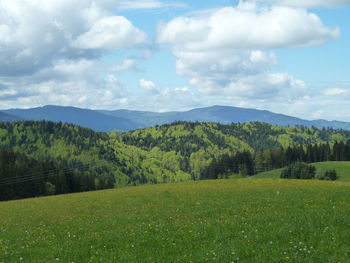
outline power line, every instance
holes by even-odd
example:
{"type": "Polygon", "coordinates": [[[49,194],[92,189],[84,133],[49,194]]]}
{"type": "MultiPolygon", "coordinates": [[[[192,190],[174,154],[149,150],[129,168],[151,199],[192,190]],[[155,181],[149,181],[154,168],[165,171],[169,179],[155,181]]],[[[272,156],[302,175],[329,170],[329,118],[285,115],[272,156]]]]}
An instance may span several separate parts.
{"type": "MultiPolygon", "coordinates": [[[[40,175],[44,173],[49,173],[59,171],[61,170],[73,168],[74,167],[68,167],[61,169],[62,168],[57,168],[48,170],[44,170],[40,172],[38,172],[38,171],[27,174],[21,175],[16,177],[17,179],[21,179],[23,177],[27,177],[31,176],[40,175]]],[[[12,179],[15,177],[0,178],[0,183],[5,180],[8,179],[12,179]]],[[[76,166],[77,169],[84,168],[83,166],[87,166],[88,165],[81,164],[78,166],[76,166]]]]}
{"type": "MultiPolygon", "coordinates": [[[[12,177],[4,178],[0,180],[0,186],[2,186],[16,184],[33,181],[50,177],[58,176],[60,174],[46,174],[49,172],[45,171],[41,172],[43,173],[39,173],[35,175],[24,175],[19,178],[17,177],[12,177]]],[[[68,172],[76,170],[79,170],[80,168],[89,167],[86,165],[81,165],[81,166],[69,168],[61,169],[56,169],[56,171],[61,171],[65,173],[68,172]]]]}

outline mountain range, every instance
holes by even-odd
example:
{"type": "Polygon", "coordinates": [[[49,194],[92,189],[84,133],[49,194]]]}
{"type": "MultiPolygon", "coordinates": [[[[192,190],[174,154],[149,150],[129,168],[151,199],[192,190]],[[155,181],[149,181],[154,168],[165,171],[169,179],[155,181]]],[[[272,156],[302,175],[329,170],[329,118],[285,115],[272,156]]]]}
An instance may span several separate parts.
{"type": "Polygon", "coordinates": [[[203,122],[215,122],[223,124],[252,122],[257,121],[263,122],[275,125],[288,126],[302,125],[308,127],[314,126],[318,128],[328,128],[350,130],[350,122],[319,120],[307,120],[263,110],[252,109],[226,106],[215,106],[193,109],[188,111],[178,112],[166,112],[162,113],[142,111],[122,110],[116,110],[112,111],[104,110],[94,110],[72,107],[56,106],[48,105],[48,106],[26,109],[12,109],[0,111],[0,121],[4,121],[9,122],[21,120],[45,120],[69,123],[92,129],[96,131],[102,131],[106,132],[113,131],[126,131],[138,129],[180,121],[203,122]]]}

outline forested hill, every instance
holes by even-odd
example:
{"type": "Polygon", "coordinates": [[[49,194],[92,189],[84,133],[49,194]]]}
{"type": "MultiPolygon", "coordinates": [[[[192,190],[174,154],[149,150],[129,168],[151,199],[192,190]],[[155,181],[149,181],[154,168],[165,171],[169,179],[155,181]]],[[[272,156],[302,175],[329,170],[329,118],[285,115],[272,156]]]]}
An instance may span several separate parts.
{"type": "Polygon", "coordinates": [[[331,144],[337,141],[345,141],[350,139],[350,132],[342,130],[308,128],[301,126],[292,127],[276,126],[264,123],[258,122],[225,125],[216,123],[182,122],[176,122],[169,125],[155,126],[151,128],[143,129],[121,134],[124,143],[137,146],[145,150],[149,150],[157,147],[163,151],[173,151],[180,152],[183,156],[188,156],[200,150],[205,150],[211,153],[226,150],[232,151],[237,150],[249,150],[266,149],[274,147],[287,147],[293,145],[304,145],[327,142],[331,144]]]}
{"type": "Polygon", "coordinates": [[[31,158],[42,161],[52,161],[58,164],[63,163],[66,167],[77,168],[94,176],[101,181],[103,178],[108,181],[113,177],[117,186],[134,185],[138,184],[180,181],[190,180],[192,178],[179,167],[183,159],[181,155],[174,152],[167,153],[155,150],[149,151],[145,151],[137,147],[124,144],[120,139],[118,133],[99,133],[89,129],[63,123],[57,123],[45,121],[38,122],[32,121],[24,121],[26,122],[0,123],[0,148],[23,154],[31,158]]]}
{"type": "MultiPolygon", "coordinates": [[[[90,179],[94,177],[94,184],[88,189],[98,189],[112,186],[136,185],[140,184],[185,181],[202,178],[205,171],[214,158],[218,158],[226,153],[230,154],[237,151],[250,151],[280,147],[286,148],[292,145],[305,145],[323,143],[332,143],[350,140],[350,132],[327,129],[322,129],[299,127],[281,127],[258,122],[243,124],[237,124],[225,125],[213,123],[201,123],[181,122],[123,133],[111,133],[95,132],[89,129],[63,123],[57,123],[46,121],[37,122],[33,121],[23,121],[19,122],[7,123],[0,122],[0,149],[17,153],[40,162],[53,162],[55,167],[66,167],[63,169],[73,169],[88,175],[90,179]]],[[[0,177],[9,176],[0,173],[0,177]]]]}

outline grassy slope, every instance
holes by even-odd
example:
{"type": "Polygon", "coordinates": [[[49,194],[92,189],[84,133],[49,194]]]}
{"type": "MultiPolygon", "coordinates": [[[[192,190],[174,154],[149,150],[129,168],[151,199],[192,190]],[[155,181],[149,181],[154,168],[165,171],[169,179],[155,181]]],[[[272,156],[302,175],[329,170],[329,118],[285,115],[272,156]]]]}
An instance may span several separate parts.
{"type": "Polygon", "coordinates": [[[336,182],[280,180],[242,180],[234,179],[144,186],[26,200],[0,203],[0,262],[76,262],[254,262],[348,262],[350,255],[350,235],[348,218],[350,213],[350,184],[346,182],[336,182]]]}
{"type": "MultiPolygon", "coordinates": [[[[344,162],[346,161],[342,162],[326,162],[316,163],[312,164],[317,168],[316,172],[322,174],[327,170],[335,169],[339,178],[338,180],[343,181],[350,181],[350,162],[344,162]]],[[[271,178],[275,179],[280,178],[280,176],[282,169],[277,169],[271,171],[260,173],[254,176],[254,178],[271,178]]]]}
{"type": "Polygon", "coordinates": [[[259,179],[261,178],[262,179],[268,178],[273,179],[280,178],[280,176],[282,169],[275,169],[275,170],[264,172],[254,175],[253,177],[259,179]]]}

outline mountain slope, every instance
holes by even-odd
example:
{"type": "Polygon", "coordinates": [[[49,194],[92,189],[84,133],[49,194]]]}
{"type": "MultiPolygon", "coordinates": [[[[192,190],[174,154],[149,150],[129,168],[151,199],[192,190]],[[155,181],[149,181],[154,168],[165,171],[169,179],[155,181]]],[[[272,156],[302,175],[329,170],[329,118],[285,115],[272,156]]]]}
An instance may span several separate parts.
{"type": "Polygon", "coordinates": [[[0,112],[0,121],[8,122],[17,121],[21,120],[22,119],[18,117],[13,115],[2,112],[0,112]]]}
{"type": "Polygon", "coordinates": [[[279,114],[264,110],[251,109],[227,106],[213,106],[211,107],[200,108],[182,112],[172,112],[160,113],[140,111],[119,110],[111,111],[99,111],[105,114],[117,117],[123,117],[137,122],[144,128],[150,127],[156,125],[168,124],[175,121],[204,122],[215,122],[223,124],[255,122],[255,121],[264,122],[275,125],[288,126],[302,125],[308,127],[314,126],[318,128],[329,127],[337,129],[343,129],[350,130],[350,123],[346,122],[321,120],[310,121],[282,114],[279,114]]]}
{"type": "Polygon", "coordinates": [[[103,114],[93,110],[77,108],[73,107],[49,106],[40,107],[29,109],[16,109],[6,110],[2,112],[15,115],[27,120],[38,120],[36,121],[45,120],[69,123],[77,125],[84,127],[90,128],[96,131],[122,131],[131,130],[136,128],[140,126],[131,120],[119,117],[112,116],[103,114]]]}

